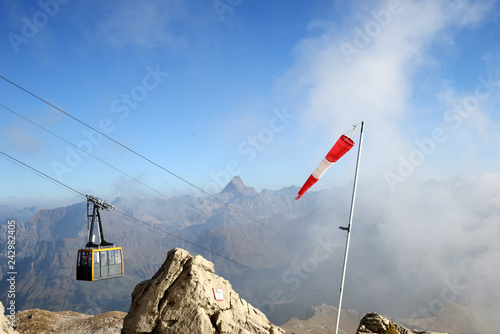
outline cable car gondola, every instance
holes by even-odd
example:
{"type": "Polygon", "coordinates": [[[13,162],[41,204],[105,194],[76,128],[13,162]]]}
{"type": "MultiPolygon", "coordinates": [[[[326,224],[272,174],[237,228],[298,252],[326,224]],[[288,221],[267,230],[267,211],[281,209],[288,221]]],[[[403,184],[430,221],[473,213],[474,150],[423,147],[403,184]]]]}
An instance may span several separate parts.
{"type": "Polygon", "coordinates": [[[124,275],[123,264],[123,257],[122,248],[116,246],[112,243],[105,241],[99,210],[103,209],[107,210],[115,208],[112,205],[100,199],[87,194],[87,215],[89,230],[89,234],[88,241],[84,249],[79,249],[77,256],[76,279],[86,281],[94,281],[112,278],[121,277],[124,275]],[[97,228],[98,243],[96,243],[96,239],[95,228],[97,228]]]}

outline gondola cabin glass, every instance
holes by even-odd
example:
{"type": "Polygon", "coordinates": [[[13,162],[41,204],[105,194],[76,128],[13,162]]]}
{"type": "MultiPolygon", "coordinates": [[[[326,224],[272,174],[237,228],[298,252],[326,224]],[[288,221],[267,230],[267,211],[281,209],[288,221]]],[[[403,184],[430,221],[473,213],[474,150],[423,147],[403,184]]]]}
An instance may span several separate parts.
{"type": "Polygon", "coordinates": [[[122,247],[113,247],[111,248],[89,249],[82,249],[78,250],[77,263],[76,280],[93,281],[111,278],[120,277],[124,275],[122,247]]]}

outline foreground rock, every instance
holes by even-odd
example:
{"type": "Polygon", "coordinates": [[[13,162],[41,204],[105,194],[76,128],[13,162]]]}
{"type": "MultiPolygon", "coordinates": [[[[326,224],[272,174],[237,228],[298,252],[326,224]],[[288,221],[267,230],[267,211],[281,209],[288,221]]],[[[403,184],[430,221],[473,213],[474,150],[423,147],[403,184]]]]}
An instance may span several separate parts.
{"type": "Polygon", "coordinates": [[[17,329],[20,334],[28,333],[47,334],[53,334],[58,333],[63,334],[120,334],[124,318],[126,313],[122,312],[109,312],[95,316],[68,311],[56,312],[52,312],[44,310],[34,309],[16,313],[16,317],[17,329]]]}
{"type": "Polygon", "coordinates": [[[235,334],[268,333],[273,334],[284,333],[284,331],[270,322],[261,311],[253,307],[240,297],[232,288],[228,281],[216,275],[214,271],[214,265],[200,256],[191,256],[187,251],[180,249],[173,249],[168,254],[165,262],[152,279],[139,283],[133,291],[130,310],[124,320],[122,334],[141,333],[188,333],[192,334],[227,333],[235,334]]]}
{"type": "Polygon", "coordinates": [[[369,313],[364,316],[356,333],[357,334],[441,334],[436,332],[411,330],[404,327],[396,323],[392,322],[376,313],[369,313]]]}
{"type": "Polygon", "coordinates": [[[0,334],[17,334],[17,332],[11,327],[10,323],[10,319],[7,318],[4,314],[5,310],[3,305],[0,301],[0,334]]]}

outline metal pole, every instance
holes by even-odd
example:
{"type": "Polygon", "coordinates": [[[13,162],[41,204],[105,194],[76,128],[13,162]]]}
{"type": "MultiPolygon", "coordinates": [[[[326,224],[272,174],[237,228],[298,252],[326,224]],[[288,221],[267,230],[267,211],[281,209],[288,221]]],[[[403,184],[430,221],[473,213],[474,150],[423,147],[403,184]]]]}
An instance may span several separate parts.
{"type": "Polygon", "coordinates": [[[347,231],[347,236],[342,274],[339,299],[337,316],[336,327],[335,333],[338,334],[340,318],[342,300],[346,269],[348,253],[349,246],[350,240],[350,235],[352,223],[354,208],[355,199],[357,186],[357,182],[360,159],[362,144],[364,125],[364,121],[362,121],[361,124],[360,138],[359,142],[357,160],[355,172],[354,182],[349,221],[348,227],[346,228],[341,227],[341,229],[347,231]]]}

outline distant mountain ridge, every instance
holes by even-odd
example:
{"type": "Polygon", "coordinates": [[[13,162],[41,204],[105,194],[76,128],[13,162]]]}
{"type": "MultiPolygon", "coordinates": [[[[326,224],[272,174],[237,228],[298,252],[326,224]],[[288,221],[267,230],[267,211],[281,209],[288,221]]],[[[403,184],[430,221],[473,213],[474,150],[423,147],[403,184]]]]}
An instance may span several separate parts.
{"type": "Polygon", "coordinates": [[[19,209],[13,206],[7,205],[0,205],[0,225],[6,225],[8,219],[14,219],[19,222],[25,222],[29,220],[34,214],[42,208],[37,206],[26,207],[22,209],[19,209]]]}
{"type": "MultiPolygon", "coordinates": [[[[170,199],[156,198],[149,200],[134,198],[116,198],[112,203],[117,209],[168,233],[164,233],[126,218],[115,212],[101,210],[104,230],[108,240],[124,248],[126,278],[114,280],[125,281],[126,288],[120,288],[109,302],[100,297],[101,303],[81,304],[82,297],[89,294],[94,289],[104,292],[111,281],[88,283],[75,281],[75,264],[76,250],[85,245],[87,234],[86,203],[82,202],[65,207],[39,210],[25,223],[19,222],[17,226],[17,251],[18,283],[17,304],[20,309],[40,308],[52,311],[70,310],[97,313],[115,310],[125,310],[132,286],[149,275],[157,269],[167,251],[175,246],[181,246],[205,256],[216,263],[219,270],[233,272],[233,276],[244,271],[245,267],[236,268],[234,263],[228,262],[191,244],[196,244],[241,263],[258,268],[268,268],[285,265],[290,259],[290,252],[281,237],[270,230],[280,231],[284,225],[306,213],[309,209],[306,200],[298,204],[293,200],[294,187],[275,191],[256,192],[254,188],[247,187],[239,177],[235,177],[216,197],[195,197],[187,195],[170,199]],[[170,233],[190,242],[186,243],[168,234],[170,233]],[[253,219],[242,215],[231,208],[245,213],[253,219]]],[[[5,242],[5,226],[0,226],[0,241],[5,242]]],[[[0,284],[1,297],[5,297],[4,280],[0,284]]],[[[0,275],[4,275],[6,266],[1,266],[0,275]]],[[[5,261],[5,254],[0,254],[0,260],[5,261]]]]}

